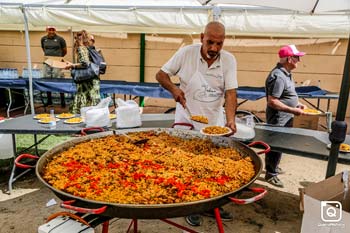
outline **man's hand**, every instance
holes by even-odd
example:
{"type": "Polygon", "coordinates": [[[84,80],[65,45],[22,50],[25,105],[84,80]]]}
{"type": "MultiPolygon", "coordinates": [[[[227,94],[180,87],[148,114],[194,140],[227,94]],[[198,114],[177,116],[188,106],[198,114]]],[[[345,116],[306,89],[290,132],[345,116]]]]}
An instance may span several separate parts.
{"type": "Polygon", "coordinates": [[[236,133],[237,129],[236,130],[236,125],[235,121],[229,121],[231,122],[227,122],[226,125],[228,127],[232,130],[232,133],[229,135],[228,136],[232,135],[232,134],[236,133]]]}
{"type": "Polygon", "coordinates": [[[186,104],[185,93],[179,88],[175,88],[172,92],[173,98],[174,98],[176,102],[178,102],[185,108],[186,108],[186,104]]]}
{"type": "Polygon", "coordinates": [[[299,104],[295,107],[302,109],[307,109],[307,106],[301,103],[297,103],[299,104]]]}
{"type": "Polygon", "coordinates": [[[309,115],[307,113],[303,111],[303,109],[297,107],[295,108],[294,109],[293,114],[298,116],[301,115],[309,115]]]}

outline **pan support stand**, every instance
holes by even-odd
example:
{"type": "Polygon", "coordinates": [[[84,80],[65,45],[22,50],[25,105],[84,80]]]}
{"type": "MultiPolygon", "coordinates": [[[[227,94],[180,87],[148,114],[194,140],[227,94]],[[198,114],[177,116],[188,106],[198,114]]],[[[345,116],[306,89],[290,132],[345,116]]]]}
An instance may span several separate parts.
{"type": "MultiPolygon", "coordinates": [[[[166,223],[176,227],[185,231],[189,233],[198,233],[198,232],[188,228],[179,224],[174,222],[167,219],[159,219],[162,221],[166,223]]],[[[224,233],[224,231],[221,218],[220,215],[219,208],[215,208],[214,211],[219,233],[224,233]]],[[[127,230],[127,233],[137,233],[138,231],[138,224],[137,219],[132,219],[129,226],[127,230]],[[133,226],[133,231],[131,231],[132,229],[133,226]]],[[[103,233],[107,233],[109,231],[107,230],[108,231],[103,231],[103,233]]]]}

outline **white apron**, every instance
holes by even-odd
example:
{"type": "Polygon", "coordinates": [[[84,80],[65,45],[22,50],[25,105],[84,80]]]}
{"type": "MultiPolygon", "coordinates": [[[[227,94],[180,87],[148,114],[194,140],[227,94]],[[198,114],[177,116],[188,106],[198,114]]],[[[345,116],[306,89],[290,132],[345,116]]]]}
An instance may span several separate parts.
{"type": "MultiPolygon", "coordinates": [[[[186,100],[186,105],[189,109],[192,115],[201,115],[207,117],[209,122],[208,125],[213,125],[224,126],[225,122],[223,106],[224,100],[224,80],[222,68],[221,59],[220,60],[220,65],[219,72],[210,72],[213,70],[218,70],[216,69],[208,69],[206,75],[201,74],[199,71],[199,65],[200,59],[198,58],[197,68],[195,72],[190,79],[184,91],[186,100]]],[[[180,103],[177,103],[176,106],[175,119],[175,123],[189,123],[194,125],[195,130],[199,130],[207,125],[190,120],[189,113],[184,109],[180,103]]]]}

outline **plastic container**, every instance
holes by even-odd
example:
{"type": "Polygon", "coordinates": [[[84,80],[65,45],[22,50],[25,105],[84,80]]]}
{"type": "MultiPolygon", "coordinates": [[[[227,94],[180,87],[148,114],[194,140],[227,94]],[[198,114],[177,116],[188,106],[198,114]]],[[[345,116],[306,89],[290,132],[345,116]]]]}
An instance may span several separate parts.
{"type": "Polygon", "coordinates": [[[0,78],[3,79],[17,79],[18,77],[18,72],[16,68],[1,68],[0,71],[0,78]]]}
{"type": "Polygon", "coordinates": [[[7,159],[14,157],[13,144],[12,135],[8,134],[0,134],[0,160],[7,159]]]}
{"type": "Polygon", "coordinates": [[[54,113],[54,109],[51,109],[50,112],[50,124],[49,122],[50,129],[56,129],[56,119],[54,113]]]}
{"type": "MultiPolygon", "coordinates": [[[[32,78],[38,79],[36,78],[42,78],[42,73],[41,69],[32,69],[32,78]]],[[[22,77],[25,78],[29,78],[29,73],[27,68],[23,68],[22,73],[22,77]]]]}

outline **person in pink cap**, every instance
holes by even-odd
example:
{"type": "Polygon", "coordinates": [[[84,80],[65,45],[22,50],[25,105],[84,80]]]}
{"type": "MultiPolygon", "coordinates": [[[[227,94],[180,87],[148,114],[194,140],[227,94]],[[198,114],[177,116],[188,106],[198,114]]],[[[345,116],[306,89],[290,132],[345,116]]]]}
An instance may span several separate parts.
{"type": "MultiPolygon", "coordinates": [[[[307,114],[302,110],[306,107],[299,102],[298,96],[295,89],[295,85],[292,76],[292,71],[297,68],[299,62],[301,62],[301,58],[306,53],[298,51],[295,45],[286,45],[279,50],[279,61],[267,77],[265,84],[266,97],[267,101],[266,114],[266,120],[268,124],[287,127],[291,127],[293,122],[294,115],[302,115],[307,114]]],[[[284,186],[282,181],[278,178],[278,174],[284,173],[283,172],[279,165],[282,155],[282,153],[277,151],[271,151],[265,155],[265,169],[266,171],[265,180],[275,186],[280,187],[284,186]]]]}
{"type": "MultiPolygon", "coordinates": [[[[43,36],[41,39],[41,46],[45,56],[58,57],[64,57],[67,53],[67,48],[65,39],[60,36],[59,37],[56,33],[56,28],[53,26],[47,26],[46,29],[47,35],[43,36]]],[[[43,77],[46,78],[63,78],[64,74],[62,73],[62,69],[58,68],[52,67],[44,63],[43,66],[43,77]]],[[[52,101],[51,92],[47,92],[47,101],[46,106],[51,105],[52,105],[52,101]]],[[[66,106],[64,93],[60,93],[61,101],[61,107],[63,108],[66,106]]]]}

